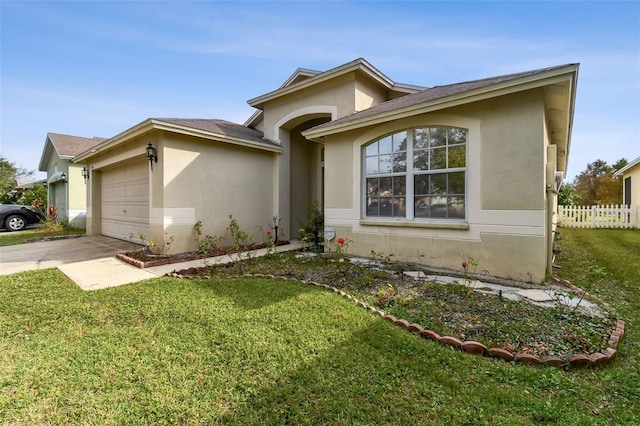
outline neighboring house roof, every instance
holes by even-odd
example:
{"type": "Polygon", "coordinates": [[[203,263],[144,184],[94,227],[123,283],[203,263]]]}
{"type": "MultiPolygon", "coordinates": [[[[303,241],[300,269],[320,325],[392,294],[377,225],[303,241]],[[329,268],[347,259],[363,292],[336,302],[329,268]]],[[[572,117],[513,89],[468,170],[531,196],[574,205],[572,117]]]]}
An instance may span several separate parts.
{"type": "Polygon", "coordinates": [[[53,133],[48,133],[39,166],[39,171],[46,171],[50,158],[51,154],[55,151],[58,156],[62,159],[71,159],[77,155],[93,147],[106,140],[106,138],[95,137],[89,138],[53,133]]]}
{"type": "Polygon", "coordinates": [[[282,151],[280,145],[263,138],[263,132],[239,124],[217,119],[192,119],[170,118],[150,118],[135,126],[93,147],[74,158],[75,162],[83,161],[99,152],[103,152],[121,144],[133,138],[155,130],[162,130],[216,141],[276,152],[282,151]]]}
{"type": "Polygon", "coordinates": [[[362,111],[314,127],[303,132],[304,136],[310,139],[318,139],[331,134],[428,112],[542,86],[549,87],[546,92],[546,105],[553,142],[559,145],[559,149],[564,152],[563,166],[562,170],[566,170],[566,160],[568,156],[575,100],[575,91],[577,83],[577,73],[579,64],[568,64],[529,71],[435,87],[387,101],[362,111]]]}
{"type": "Polygon", "coordinates": [[[640,156],[629,163],[624,167],[616,171],[614,174],[615,177],[622,175],[634,167],[638,165],[640,165],[640,156]]]}

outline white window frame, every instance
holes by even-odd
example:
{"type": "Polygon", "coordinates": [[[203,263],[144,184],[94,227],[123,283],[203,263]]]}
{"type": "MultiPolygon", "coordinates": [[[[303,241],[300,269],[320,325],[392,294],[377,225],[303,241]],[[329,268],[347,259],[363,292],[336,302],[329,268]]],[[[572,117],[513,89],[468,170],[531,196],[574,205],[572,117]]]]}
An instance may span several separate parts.
{"type": "MultiPolygon", "coordinates": [[[[386,222],[406,222],[410,221],[416,223],[466,223],[468,216],[468,205],[469,201],[468,186],[469,129],[457,126],[435,125],[425,125],[401,129],[383,135],[366,143],[361,146],[361,168],[362,172],[361,183],[361,217],[363,221],[386,222]],[[464,172],[464,217],[415,217],[415,176],[420,175],[446,174],[464,172]],[[439,169],[414,171],[414,139],[415,131],[419,129],[430,129],[432,128],[457,129],[465,131],[465,166],[439,169]],[[367,185],[367,178],[378,177],[390,177],[403,175],[405,179],[405,206],[406,216],[402,217],[392,216],[367,216],[367,200],[368,196],[367,185]],[[367,147],[386,138],[405,131],[407,135],[406,170],[400,174],[396,172],[367,175],[366,154],[367,147]]],[[[446,146],[448,150],[448,142],[446,146]]],[[[447,153],[447,161],[449,157],[447,153]]]]}

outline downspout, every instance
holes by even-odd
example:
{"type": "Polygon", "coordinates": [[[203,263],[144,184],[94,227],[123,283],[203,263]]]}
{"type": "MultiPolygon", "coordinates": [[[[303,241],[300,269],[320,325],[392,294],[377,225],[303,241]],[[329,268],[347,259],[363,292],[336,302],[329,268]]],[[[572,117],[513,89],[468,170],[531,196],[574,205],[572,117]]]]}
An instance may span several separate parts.
{"type": "Polygon", "coordinates": [[[553,268],[553,248],[555,233],[554,215],[556,207],[556,196],[558,192],[556,182],[556,174],[557,150],[555,145],[549,145],[547,149],[546,178],[545,189],[546,187],[546,235],[547,239],[546,244],[546,273],[549,278],[552,274],[553,268]]]}

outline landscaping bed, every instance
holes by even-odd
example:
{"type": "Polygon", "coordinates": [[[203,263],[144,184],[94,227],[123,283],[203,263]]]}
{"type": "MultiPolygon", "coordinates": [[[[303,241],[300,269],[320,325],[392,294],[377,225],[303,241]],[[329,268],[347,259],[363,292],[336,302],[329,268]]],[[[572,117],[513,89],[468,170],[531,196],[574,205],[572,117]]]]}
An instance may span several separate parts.
{"type": "MultiPolygon", "coordinates": [[[[621,330],[614,309],[604,306],[596,313],[564,305],[559,297],[554,307],[543,307],[524,301],[516,301],[485,294],[464,285],[449,285],[427,280],[415,281],[402,273],[422,266],[377,260],[353,261],[335,254],[302,254],[298,252],[287,252],[235,262],[231,264],[194,268],[184,271],[178,271],[178,275],[193,278],[219,278],[250,274],[264,274],[323,284],[349,294],[373,309],[380,310],[386,315],[405,320],[407,324],[416,324],[441,336],[449,336],[459,340],[478,342],[490,349],[500,349],[508,360],[517,355],[525,362],[537,363],[536,359],[549,360],[548,364],[567,365],[571,357],[576,358],[575,364],[590,365],[588,357],[592,356],[591,366],[597,360],[610,362],[612,333],[621,330]],[[605,361],[600,356],[603,352],[609,356],[605,361]]],[[[532,284],[520,283],[529,289],[532,284]]],[[[451,346],[458,346],[455,340],[451,346]]],[[[465,280],[460,276],[461,284],[465,280]]]]}

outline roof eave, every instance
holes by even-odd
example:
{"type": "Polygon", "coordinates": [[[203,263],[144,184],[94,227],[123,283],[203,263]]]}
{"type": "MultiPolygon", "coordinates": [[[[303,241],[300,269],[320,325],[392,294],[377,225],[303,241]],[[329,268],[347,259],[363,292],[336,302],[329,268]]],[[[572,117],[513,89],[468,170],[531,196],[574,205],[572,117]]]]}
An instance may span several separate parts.
{"type": "Polygon", "coordinates": [[[614,173],[614,176],[619,176],[623,174],[627,171],[636,166],[640,164],[640,157],[638,157],[619,170],[614,173]]]}
{"type": "Polygon", "coordinates": [[[141,136],[154,130],[163,130],[175,133],[228,143],[273,152],[281,152],[282,148],[276,145],[272,145],[266,142],[264,144],[241,138],[221,134],[167,122],[155,119],[147,119],[141,123],[86,151],[73,158],[74,163],[85,161],[93,156],[111,149],[131,139],[141,136]]]}
{"type": "Polygon", "coordinates": [[[488,86],[410,106],[389,111],[334,125],[323,125],[321,129],[308,129],[302,133],[307,139],[322,141],[324,137],[335,133],[357,129],[362,127],[425,113],[500,96],[564,81],[568,78],[573,78],[568,127],[572,125],[575,100],[575,89],[578,65],[572,64],[557,70],[552,70],[532,76],[528,76],[488,86]]]}

